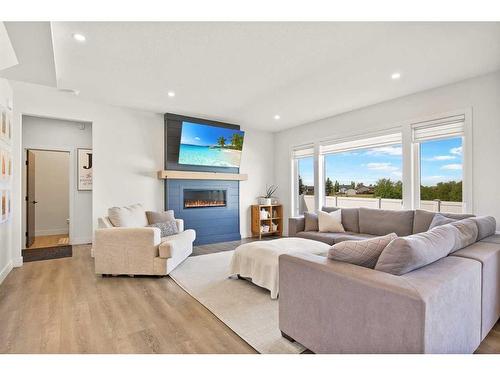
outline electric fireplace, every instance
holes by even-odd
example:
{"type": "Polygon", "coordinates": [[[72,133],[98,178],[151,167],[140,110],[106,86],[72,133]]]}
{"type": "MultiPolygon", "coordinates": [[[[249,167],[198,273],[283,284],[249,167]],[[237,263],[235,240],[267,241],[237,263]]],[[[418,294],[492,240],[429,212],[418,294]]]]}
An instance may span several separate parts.
{"type": "Polygon", "coordinates": [[[197,208],[220,207],[225,207],[227,203],[226,198],[226,190],[208,189],[183,189],[183,201],[185,209],[197,208]]]}

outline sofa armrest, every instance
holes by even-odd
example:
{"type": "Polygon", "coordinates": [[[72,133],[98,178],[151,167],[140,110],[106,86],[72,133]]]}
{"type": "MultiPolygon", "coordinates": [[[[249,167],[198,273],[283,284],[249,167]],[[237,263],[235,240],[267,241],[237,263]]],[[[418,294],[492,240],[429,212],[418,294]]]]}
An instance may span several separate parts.
{"type": "Polygon", "coordinates": [[[175,220],[177,227],[179,233],[184,232],[184,220],[182,219],[175,219],[175,220]]]}
{"type": "Polygon", "coordinates": [[[126,271],[134,265],[144,265],[152,262],[153,258],[158,257],[158,247],[161,242],[161,229],[153,227],[139,227],[135,228],[123,227],[114,227],[116,228],[96,229],[95,234],[94,253],[95,259],[96,273],[134,273],[132,270],[126,271]]]}
{"type": "Polygon", "coordinates": [[[316,353],[417,353],[423,351],[423,329],[425,317],[425,306],[418,293],[400,277],[374,270],[331,260],[325,257],[311,254],[295,254],[279,256],[279,325],[281,331],[316,353]]]}
{"type": "Polygon", "coordinates": [[[288,227],[288,236],[291,236],[290,237],[294,236],[299,232],[304,231],[305,227],[305,220],[304,216],[299,216],[297,217],[293,217],[289,218],[288,227]]]}
{"type": "Polygon", "coordinates": [[[401,276],[397,276],[371,269],[331,260],[325,257],[309,254],[280,255],[279,261],[280,285],[279,324],[282,331],[313,351],[319,353],[472,353],[480,343],[481,317],[481,268],[479,263],[470,260],[460,261],[447,257],[430,265],[401,276]]]}

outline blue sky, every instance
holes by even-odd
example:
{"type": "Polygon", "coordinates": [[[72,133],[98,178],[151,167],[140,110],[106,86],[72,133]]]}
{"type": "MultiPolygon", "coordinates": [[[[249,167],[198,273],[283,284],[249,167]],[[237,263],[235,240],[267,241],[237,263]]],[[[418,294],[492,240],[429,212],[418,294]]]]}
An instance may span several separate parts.
{"type": "MultiPolygon", "coordinates": [[[[366,185],[373,184],[380,178],[389,178],[396,181],[401,179],[402,162],[401,145],[395,145],[369,149],[359,150],[329,155],[325,157],[325,175],[333,181],[338,180],[340,184],[348,184],[352,181],[362,182],[366,185]]],[[[426,142],[421,145],[421,184],[430,186],[443,181],[460,181],[462,177],[462,138],[453,138],[426,142]]],[[[313,162],[312,158],[299,159],[299,172],[305,185],[313,185],[313,162]]]]}
{"type": "Polygon", "coordinates": [[[237,130],[218,127],[187,122],[183,122],[182,126],[181,143],[186,144],[201,146],[205,146],[217,144],[217,139],[222,136],[226,138],[226,142],[229,144],[233,134],[238,133],[244,134],[244,132],[237,130]]]}

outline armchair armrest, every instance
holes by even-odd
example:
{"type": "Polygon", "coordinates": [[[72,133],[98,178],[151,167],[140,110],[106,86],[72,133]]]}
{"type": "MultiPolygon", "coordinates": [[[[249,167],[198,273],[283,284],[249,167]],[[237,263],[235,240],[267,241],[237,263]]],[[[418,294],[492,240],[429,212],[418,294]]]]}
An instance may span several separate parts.
{"type": "Polygon", "coordinates": [[[94,250],[96,273],[111,273],[124,274],[129,273],[133,274],[132,265],[141,265],[151,263],[153,258],[158,257],[158,246],[161,242],[161,229],[153,227],[139,227],[135,228],[123,227],[99,229],[95,230],[95,237],[94,250]]]}
{"type": "Polygon", "coordinates": [[[288,236],[293,237],[291,236],[295,236],[298,232],[304,231],[305,227],[305,220],[304,216],[299,216],[297,217],[291,217],[289,218],[288,227],[288,236]]]}

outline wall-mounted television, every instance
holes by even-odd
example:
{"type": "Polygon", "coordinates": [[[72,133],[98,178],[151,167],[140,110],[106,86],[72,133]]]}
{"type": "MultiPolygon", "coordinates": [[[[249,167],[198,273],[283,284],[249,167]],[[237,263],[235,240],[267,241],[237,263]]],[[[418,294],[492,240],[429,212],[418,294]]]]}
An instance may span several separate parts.
{"type": "Polygon", "coordinates": [[[240,130],[201,124],[184,121],[182,125],[179,157],[178,164],[219,167],[239,167],[240,163],[244,137],[244,132],[240,130]]]}

